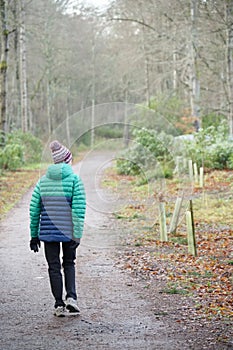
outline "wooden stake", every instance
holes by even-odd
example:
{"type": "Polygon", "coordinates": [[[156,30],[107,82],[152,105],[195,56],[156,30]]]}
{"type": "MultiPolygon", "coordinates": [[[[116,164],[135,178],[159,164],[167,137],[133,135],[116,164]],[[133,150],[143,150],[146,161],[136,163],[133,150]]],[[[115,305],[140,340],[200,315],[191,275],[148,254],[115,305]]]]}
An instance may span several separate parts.
{"type": "Polygon", "coordinates": [[[176,231],[177,226],[180,213],[182,203],[182,199],[181,197],[177,197],[175,205],[175,207],[171,221],[169,231],[171,233],[175,233],[176,231]]]}
{"type": "Polygon", "coordinates": [[[193,182],[193,165],[192,160],[189,160],[188,164],[189,170],[189,175],[191,183],[193,182]]]}
{"type": "Polygon", "coordinates": [[[190,200],[190,211],[189,209],[186,213],[187,234],[188,240],[188,252],[193,255],[196,256],[197,256],[196,242],[195,236],[194,223],[193,215],[192,200],[190,200]]]}
{"type": "Polygon", "coordinates": [[[164,202],[159,202],[159,209],[160,233],[160,240],[163,241],[168,241],[167,233],[166,218],[165,207],[164,202]]]}
{"type": "Polygon", "coordinates": [[[203,167],[200,167],[200,187],[204,187],[204,171],[203,167]]]}
{"type": "Polygon", "coordinates": [[[194,174],[194,178],[195,184],[198,184],[198,173],[197,164],[195,163],[193,164],[194,174]]]}

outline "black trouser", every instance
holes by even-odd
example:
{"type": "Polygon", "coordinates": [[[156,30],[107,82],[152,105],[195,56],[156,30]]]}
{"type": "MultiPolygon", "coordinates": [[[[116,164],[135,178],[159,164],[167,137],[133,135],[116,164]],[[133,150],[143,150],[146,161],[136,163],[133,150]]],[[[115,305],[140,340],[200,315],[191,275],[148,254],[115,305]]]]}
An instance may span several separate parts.
{"type": "MultiPolygon", "coordinates": [[[[63,299],[63,281],[61,272],[60,249],[60,242],[45,242],[45,255],[48,265],[48,269],[50,281],[51,289],[53,295],[55,299],[55,307],[61,306],[65,306],[63,299]]],[[[65,283],[66,295],[66,299],[70,297],[76,300],[77,298],[75,284],[75,269],[76,249],[71,247],[71,242],[62,242],[63,257],[63,261],[62,266],[64,270],[65,283]]]]}

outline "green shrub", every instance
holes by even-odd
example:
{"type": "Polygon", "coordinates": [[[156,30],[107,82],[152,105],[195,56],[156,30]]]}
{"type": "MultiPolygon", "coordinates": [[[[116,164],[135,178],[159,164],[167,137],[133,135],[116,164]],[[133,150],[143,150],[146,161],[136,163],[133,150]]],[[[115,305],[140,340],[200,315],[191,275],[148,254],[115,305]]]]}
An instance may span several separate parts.
{"type": "Polygon", "coordinates": [[[229,157],[227,164],[227,168],[231,169],[232,171],[233,169],[233,151],[232,153],[229,157]]]}
{"type": "Polygon", "coordinates": [[[156,163],[161,161],[165,162],[171,159],[171,155],[169,152],[169,147],[172,143],[173,137],[164,133],[158,134],[156,131],[143,128],[141,129],[135,129],[133,132],[133,136],[135,137],[133,146],[124,152],[121,157],[117,162],[117,167],[118,173],[122,174],[131,175],[138,175],[142,171],[146,171],[156,167],[156,163]]]}
{"type": "Polygon", "coordinates": [[[21,131],[17,131],[13,133],[12,133],[7,136],[7,144],[18,144],[23,146],[24,150],[24,155],[23,159],[24,163],[29,164],[40,162],[41,158],[42,150],[42,144],[40,140],[36,137],[30,133],[24,133],[21,131]]]}
{"type": "Polygon", "coordinates": [[[110,125],[102,126],[96,128],[95,131],[95,133],[96,135],[101,137],[114,139],[117,138],[122,138],[123,136],[123,126],[114,124],[110,125]]]}
{"type": "Polygon", "coordinates": [[[207,165],[209,162],[209,167],[216,169],[225,169],[229,167],[230,160],[233,152],[233,143],[228,141],[223,141],[225,142],[217,143],[211,146],[208,152],[208,158],[206,159],[207,165]]]}
{"type": "Polygon", "coordinates": [[[158,133],[154,130],[150,130],[143,128],[141,129],[135,129],[133,133],[133,135],[135,138],[135,142],[141,145],[145,148],[151,153],[153,157],[159,157],[163,160],[169,154],[168,150],[169,144],[170,146],[173,139],[173,137],[164,133],[165,132],[158,133]]]}
{"type": "Polygon", "coordinates": [[[131,175],[138,175],[142,170],[145,166],[147,162],[149,157],[145,155],[145,149],[139,144],[137,144],[127,151],[124,155],[124,157],[122,153],[122,157],[118,159],[116,164],[118,173],[120,174],[131,175]]]}
{"type": "Polygon", "coordinates": [[[0,167],[4,169],[14,170],[20,167],[24,164],[30,164],[40,162],[41,158],[42,149],[42,145],[41,141],[30,133],[24,133],[20,131],[16,131],[6,135],[6,141],[5,146],[1,149],[0,154],[1,155],[0,162],[0,167]]]}
{"type": "Polygon", "coordinates": [[[23,151],[24,149],[22,145],[16,144],[7,144],[0,152],[0,167],[4,169],[13,170],[15,170],[20,167],[23,163],[23,151]]]}
{"type": "Polygon", "coordinates": [[[213,126],[216,128],[217,128],[222,124],[224,123],[226,128],[226,130],[227,134],[229,130],[229,126],[227,121],[227,117],[225,116],[213,113],[212,113],[202,116],[202,127],[203,129],[207,129],[209,127],[213,126]]]}
{"type": "Polygon", "coordinates": [[[218,126],[211,126],[205,129],[201,129],[198,133],[194,134],[194,141],[183,141],[183,148],[181,152],[185,153],[185,156],[190,159],[200,167],[204,164],[205,167],[215,169],[222,169],[226,168],[230,166],[233,150],[233,142],[229,140],[228,135],[226,124],[227,123],[223,122],[218,126]]]}

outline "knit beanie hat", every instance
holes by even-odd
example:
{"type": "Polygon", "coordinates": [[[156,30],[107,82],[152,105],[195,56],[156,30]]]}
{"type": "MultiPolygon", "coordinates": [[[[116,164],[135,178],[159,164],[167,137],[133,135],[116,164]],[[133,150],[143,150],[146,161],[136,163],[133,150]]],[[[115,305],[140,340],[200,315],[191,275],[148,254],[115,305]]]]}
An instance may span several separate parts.
{"type": "Polygon", "coordinates": [[[50,143],[50,148],[52,153],[52,157],[55,164],[65,162],[65,163],[69,163],[72,159],[72,155],[69,149],[67,148],[56,140],[54,140],[54,141],[50,143]]]}

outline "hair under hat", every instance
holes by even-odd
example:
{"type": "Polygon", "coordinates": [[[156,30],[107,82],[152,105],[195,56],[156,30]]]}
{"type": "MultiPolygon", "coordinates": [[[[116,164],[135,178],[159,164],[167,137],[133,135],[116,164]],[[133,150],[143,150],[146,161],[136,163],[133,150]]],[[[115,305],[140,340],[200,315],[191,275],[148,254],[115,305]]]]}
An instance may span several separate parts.
{"type": "Polygon", "coordinates": [[[52,157],[55,164],[65,162],[65,163],[69,163],[72,159],[72,155],[69,149],[67,148],[58,141],[56,140],[55,140],[50,143],[50,148],[52,153],[52,157]]]}

